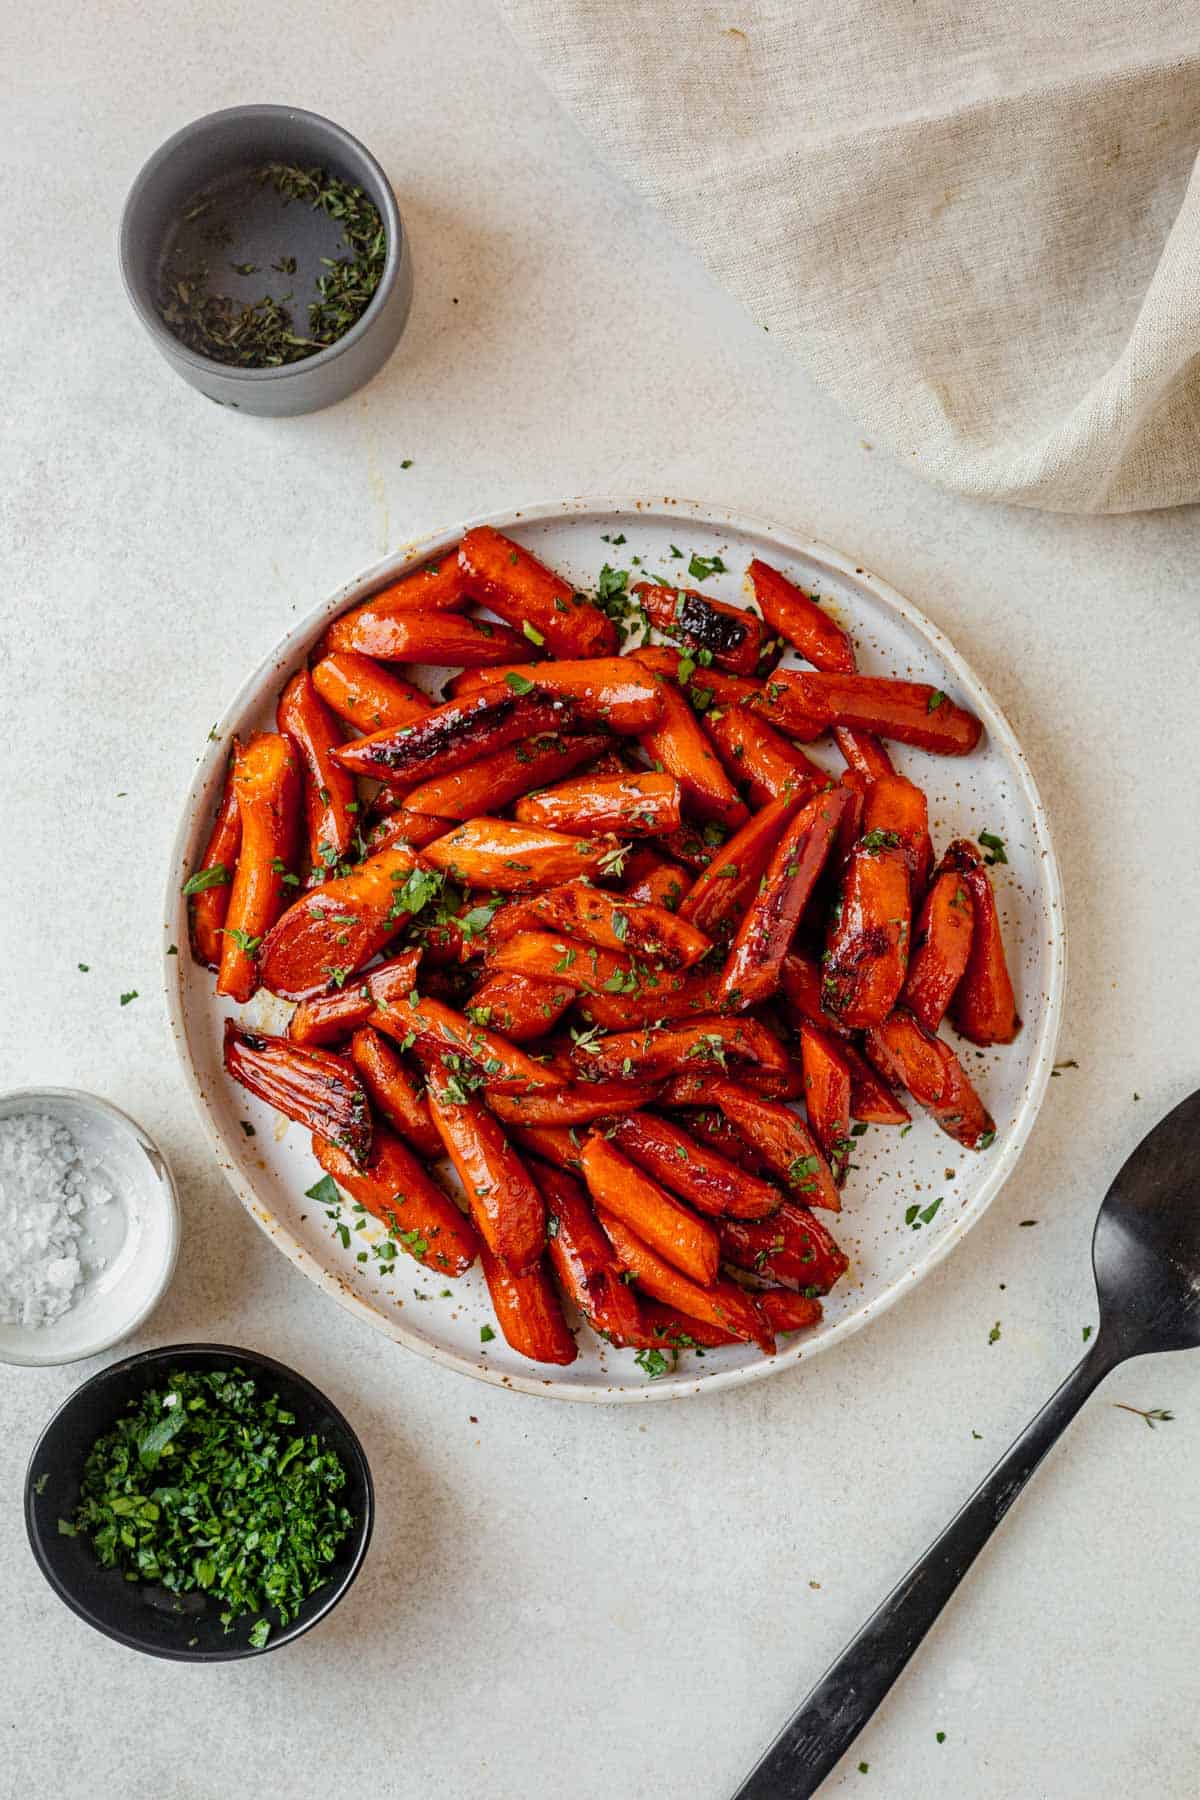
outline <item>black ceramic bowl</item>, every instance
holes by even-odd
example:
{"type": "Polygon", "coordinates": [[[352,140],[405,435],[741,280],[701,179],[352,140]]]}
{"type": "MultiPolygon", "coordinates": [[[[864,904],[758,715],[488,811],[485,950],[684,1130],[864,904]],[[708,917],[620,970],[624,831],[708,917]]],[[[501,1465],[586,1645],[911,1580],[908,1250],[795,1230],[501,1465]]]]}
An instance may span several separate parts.
{"type": "Polygon", "coordinates": [[[30,1461],[25,1484],[25,1513],[30,1545],[44,1575],[67,1605],[97,1630],[132,1649],[176,1661],[222,1662],[265,1653],[299,1637],[330,1612],[352,1584],[366,1555],[373,1523],[374,1497],[370,1470],[360,1441],[344,1417],[319,1390],[294,1370],[254,1352],[224,1345],[188,1344],[150,1350],[117,1362],[89,1379],[63,1403],[41,1434],[30,1461]],[[175,1596],[160,1587],[127,1581],[119,1570],[101,1567],[87,1537],[60,1534],[57,1520],[72,1518],[78,1504],[83,1466],[92,1444],[134,1401],[176,1369],[232,1369],[238,1367],[260,1381],[264,1392],[278,1394],[295,1414],[300,1430],[317,1433],[323,1445],[337,1453],[349,1478],[342,1498],[356,1521],[330,1567],[327,1583],[307,1600],[291,1623],[280,1625],[271,1608],[272,1629],[262,1652],[250,1645],[249,1635],[258,1614],[247,1614],[227,1632],[220,1621],[221,1602],[198,1593],[175,1596]]]}

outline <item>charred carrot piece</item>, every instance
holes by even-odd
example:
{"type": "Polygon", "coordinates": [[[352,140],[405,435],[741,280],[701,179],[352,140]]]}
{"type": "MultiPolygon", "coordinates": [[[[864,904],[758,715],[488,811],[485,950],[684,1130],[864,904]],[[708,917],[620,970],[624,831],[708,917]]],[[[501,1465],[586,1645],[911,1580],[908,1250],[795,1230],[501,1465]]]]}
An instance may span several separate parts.
{"type": "Polygon", "coordinates": [[[712,1215],[724,1214],[742,1218],[763,1218],[777,1210],[782,1197],[776,1188],[668,1121],[639,1111],[620,1115],[612,1129],[612,1142],[654,1177],[699,1210],[712,1215]]]}
{"type": "Polygon", "coordinates": [[[423,691],[368,657],[348,651],[328,654],[312,666],[312,681],[319,695],[336,715],[361,731],[368,732],[410,724],[433,709],[431,701],[423,691]]]}
{"type": "Polygon", "coordinates": [[[617,630],[605,614],[519,544],[487,525],[468,530],[459,548],[459,562],[469,593],[536,644],[543,644],[550,655],[561,658],[597,658],[614,656],[618,646],[617,630]]]}
{"type": "Polygon", "coordinates": [[[681,788],[674,776],[649,772],[605,777],[585,776],[525,797],[518,802],[513,813],[519,821],[587,836],[615,832],[626,837],[654,836],[677,829],[681,821],[681,788]]]}
{"type": "Polygon", "coordinates": [[[965,840],[957,840],[951,845],[941,866],[958,870],[971,896],[973,911],[970,950],[967,965],[950,1006],[951,1018],[956,1029],[971,1041],[982,1046],[1013,1041],[1022,1024],[1016,1008],[1013,986],[1007,964],[993,889],[978,850],[965,840]]]}
{"type": "Polygon", "coordinates": [[[189,935],[193,960],[215,971],[220,965],[223,944],[222,933],[228,910],[230,893],[241,840],[241,821],[234,775],[237,746],[235,742],[217,812],[205,851],[197,868],[185,884],[184,891],[188,895],[189,935]]]}
{"type": "Polygon", "coordinates": [[[559,1298],[549,1274],[544,1257],[520,1274],[491,1253],[485,1240],[481,1247],[480,1259],[495,1314],[503,1337],[510,1347],[533,1362],[566,1366],[578,1356],[577,1344],[566,1323],[559,1298]]]}
{"type": "Polygon", "coordinates": [[[594,1203],[624,1222],[651,1249],[704,1288],[712,1285],[719,1272],[719,1243],[715,1229],[673,1198],[669,1192],[613,1147],[603,1135],[593,1132],[585,1141],[582,1157],[583,1174],[594,1203]]]}
{"type": "Polygon", "coordinates": [[[728,775],[734,783],[744,787],[755,806],[764,806],[775,799],[794,793],[803,799],[830,780],[827,772],[769,725],[743,706],[725,708],[713,707],[702,714],[702,727],[716,748],[728,775]]]}
{"type": "Polygon", "coordinates": [[[866,1029],[884,1020],[897,1000],[907,973],[911,913],[910,878],[904,852],[895,833],[878,832],[861,837],[852,854],[842,889],[841,907],[828,936],[822,983],[822,1002],[846,1026],[866,1029]]]}
{"type": "Polygon", "coordinates": [[[726,920],[742,916],[753,897],[782,833],[803,803],[798,793],[768,803],[738,830],[699,874],[679,905],[679,915],[712,937],[726,920]]]}
{"type": "Polygon", "coordinates": [[[663,676],[656,676],[663,709],[660,722],[639,736],[642,747],[652,764],[678,781],[684,801],[700,818],[718,820],[733,829],[748,817],[747,809],[738,796],[698,724],[696,716],[677,686],[663,676]]]}
{"type": "Polygon", "coordinates": [[[771,1070],[786,1069],[787,1058],[777,1039],[755,1020],[704,1015],[681,1027],[613,1033],[594,1044],[577,1044],[575,1055],[577,1065],[600,1079],[640,1076],[665,1076],[699,1067],[724,1066],[724,1058],[761,1064],[771,1070]]]}
{"type": "Polygon", "coordinates": [[[506,1094],[489,1089],[488,1105],[506,1124],[571,1128],[622,1113],[654,1097],[655,1090],[640,1082],[614,1080],[578,1083],[536,1092],[506,1094]]]}
{"type": "Polygon", "coordinates": [[[308,672],[301,669],[284,688],[277,707],[277,729],[291,740],[297,751],[303,773],[304,800],[309,886],[323,881],[331,869],[344,860],[353,842],[359,807],[354,779],[334,760],[332,752],[341,744],[344,736],[317,691],[308,672]]]}
{"type": "Polygon", "coordinates": [[[995,1138],[995,1125],[950,1046],[921,1026],[911,1015],[898,1008],[887,1020],[867,1033],[865,1044],[868,1057],[888,1077],[901,1083],[918,1103],[927,1110],[943,1130],[966,1148],[977,1150],[988,1148],[995,1138]]]}
{"type": "Polygon", "coordinates": [[[500,1035],[476,1023],[428,993],[415,998],[395,990],[380,1000],[369,1022],[408,1049],[415,1047],[424,1064],[435,1066],[440,1085],[451,1089],[482,1083],[492,1090],[509,1093],[567,1085],[564,1075],[534,1060],[500,1035]]]}
{"type": "Polygon", "coordinates": [[[530,701],[505,688],[447,702],[411,723],[371,733],[340,748],[336,760],[353,773],[387,780],[429,781],[512,744],[561,727],[568,717],[563,707],[550,701],[530,701]]]}
{"type": "Polygon", "coordinates": [[[847,797],[845,788],[831,787],[805,803],[784,830],[734,939],[720,982],[723,1004],[744,1009],[770,996],[778,989],[783,961],[831,848],[847,797]]]}
{"type": "Polygon", "coordinates": [[[681,866],[663,857],[651,846],[637,844],[626,858],[622,885],[623,891],[631,900],[676,912],[690,882],[690,875],[681,866]]]}
{"type": "Polygon", "coordinates": [[[696,590],[636,582],[632,589],[656,629],[696,650],[704,651],[717,667],[734,675],[752,676],[758,669],[764,650],[764,635],[760,618],[749,610],[712,599],[696,590]]]}
{"type": "Polygon", "coordinates": [[[807,724],[815,718],[827,726],[847,725],[940,754],[961,756],[975,749],[982,732],[982,722],[929,684],[855,674],[778,670],[750,705],[786,734],[792,718],[807,724]]]}
{"type": "Polygon", "coordinates": [[[368,610],[384,614],[411,612],[421,613],[457,610],[465,604],[468,594],[458,559],[458,545],[453,545],[425,566],[405,575],[377,592],[350,613],[342,616],[352,618],[368,610]]]}
{"type": "Polygon", "coordinates": [[[660,847],[669,856],[695,873],[701,872],[711,863],[732,834],[730,829],[715,821],[709,821],[702,828],[687,822],[679,831],[663,835],[658,841],[660,847]]]}
{"type": "Polygon", "coordinates": [[[505,971],[497,970],[486,975],[472,994],[466,1010],[469,1018],[496,1030],[511,1042],[519,1044],[543,1037],[575,1000],[576,988],[559,981],[542,982],[505,971]]]}
{"type": "Polygon", "coordinates": [[[702,932],[663,907],[649,903],[642,903],[576,881],[534,896],[527,905],[536,921],[576,939],[631,957],[649,958],[671,970],[689,968],[706,954],[711,944],[702,932]]]}
{"type": "Polygon", "coordinates": [[[375,1108],[401,1136],[426,1159],[436,1159],[442,1155],[442,1142],[431,1116],[423,1088],[409,1074],[397,1052],[378,1031],[366,1026],[355,1032],[351,1042],[351,1057],[375,1108]]]}
{"type": "Polygon", "coordinates": [[[466,820],[484,812],[495,812],[536,787],[553,782],[595,757],[609,740],[599,733],[571,738],[551,733],[507,746],[463,767],[417,785],[405,798],[405,808],[417,814],[426,813],[450,820],[466,820]]]}
{"type": "Polygon", "coordinates": [[[432,1119],[462,1184],[470,1214],[487,1249],[518,1274],[527,1273],[538,1265],[545,1245],[545,1209],[540,1194],[497,1120],[476,1099],[452,1100],[439,1087],[440,1065],[430,1064],[428,1098],[432,1119]]]}
{"type": "Polygon", "coordinates": [[[714,1107],[706,1104],[702,1087],[694,1085],[692,1077],[674,1077],[661,1088],[657,1104],[671,1111],[682,1109],[681,1121],[690,1135],[701,1141],[705,1146],[750,1174],[761,1177],[764,1171],[762,1162],[745,1140],[714,1107]]]}
{"type": "Polygon", "coordinates": [[[791,1197],[809,1205],[839,1212],[842,1202],[835,1181],[815,1139],[790,1106],[755,1094],[741,1084],[721,1079],[713,1084],[712,1099],[734,1126],[745,1137],[767,1165],[783,1181],[791,1197]]]}
{"type": "Polygon", "coordinates": [[[284,879],[291,871],[298,838],[300,785],[295,753],[288,739],[276,733],[259,733],[235,752],[233,782],[237,794],[240,824],[240,847],[226,914],[216,991],[241,1003],[248,1001],[260,983],[259,953],[270,930],[281,913],[290,890],[284,879]]]}
{"type": "Polygon", "coordinates": [[[929,889],[916,924],[913,953],[902,992],[903,1003],[927,1030],[936,1032],[967,967],[971,949],[974,906],[970,888],[958,870],[950,867],[936,877],[929,889]]]}
{"type": "Polygon", "coordinates": [[[357,1073],[348,1062],[329,1053],[304,1050],[289,1039],[248,1031],[231,1019],[225,1019],[223,1057],[226,1072],[254,1095],[323,1139],[342,1148],[354,1164],[363,1166],[371,1146],[372,1122],[367,1097],[357,1073]]]}
{"type": "Polygon", "coordinates": [[[636,734],[654,725],[663,713],[659,691],[651,674],[631,657],[605,657],[590,661],[573,660],[543,663],[523,662],[507,668],[467,670],[449,685],[454,698],[506,688],[515,694],[556,698],[572,707],[575,717],[582,723],[602,726],[621,735],[636,734]]]}
{"type": "Polygon", "coordinates": [[[641,1343],[644,1327],[638,1298],[623,1278],[624,1270],[595,1216],[582,1184],[561,1169],[540,1163],[530,1166],[530,1172],[541,1191],[547,1210],[548,1255],[562,1289],[587,1320],[592,1329],[618,1345],[641,1343]]]}
{"type": "Polygon", "coordinates": [[[788,1201],[767,1221],[724,1219],[718,1226],[723,1260],[777,1282],[804,1291],[829,1292],[849,1267],[849,1259],[826,1228],[809,1208],[788,1201]]]}
{"type": "Polygon", "coordinates": [[[320,1165],[350,1197],[387,1226],[390,1237],[413,1258],[438,1274],[457,1278],[466,1272],[480,1252],[480,1240],[472,1223],[432,1179],[406,1145],[385,1125],[376,1125],[370,1156],[364,1168],[356,1168],[343,1151],[315,1136],[312,1147],[320,1165]]]}
{"type": "Polygon", "coordinates": [[[405,844],[367,858],[347,874],[306,893],[285,911],[262,942],[260,977],[269,990],[286,998],[304,1000],[330,985],[341,985],[368,962],[401,927],[426,896],[424,882],[414,879],[417,859],[405,844]]]}
{"type": "Polygon", "coordinates": [[[733,1332],[697,1319],[655,1300],[644,1300],[640,1305],[645,1336],[635,1344],[630,1340],[630,1347],[657,1348],[676,1353],[695,1348],[718,1348],[742,1341],[733,1332]]]}
{"type": "Polygon", "coordinates": [[[615,843],[581,838],[518,823],[477,816],[427,847],[422,856],[433,866],[444,870],[470,887],[507,892],[517,892],[553,886],[587,875],[597,878],[613,863],[619,849],[615,843]]]}
{"type": "Polygon", "coordinates": [[[511,1139],[520,1149],[565,1172],[578,1174],[581,1170],[582,1133],[575,1128],[530,1125],[526,1126],[508,1125],[506,1129],[511,1139]]]}
{"type": "Polygon", "coordinates": [[[402,807],[382,819],[368,834],[367,843],[369,852],[374,855],[401,845],[415,852],[444,835],[454,821],[411,811],[402,807]]]}
{"type": "Polygon", "coordinates": [[[823,1310],[819,1299],[782,1288],[768,1288],[756,1291],[756,1302],[774,1332],[784,1334],[807,1329],[820,1322],[823,1310]]]}
{"type": "Polygon", "coordinates": [[[353,652],[399,663],[467,667],[484,667],[508,664],[529,653],[523,638],[503,625],[450,612],[412,613],[385,613],[367,606],[336,620],[326,634],[321,649],[328,652],[353,652]]]}
{"type": "Polygon", "coordinates": [[[781,987],[794,1020],[807,1020],[844,1039],[849,1036],[849,1029],[833,1014],[826,1010],[823,997],[822,976],[819,965],[803,953],[793,950],[784,960],[781,971],[781,987]]]}
{"type": "Polygon", "coordinates": [[[619,1258],[644,1292],[676,1311],[733,1334],[739,1340],[756,1342],[768,1356],[775,1353],[774,1337],[751,1297],[729,1280],[719,1279],[706,1288],[690,1280],[641,1240],[624,1222],[606,1210],[597,1207],[597,1216],[619,1258]]]}
{"type": "Polygon", "coordinates": [[[707,725],[713,713],[734,713],[751,721],[756,731],[763,733],[760,742],[791,745],[789,739],[812,742],[824,735],[826,728],[820,721],[806,721],[794,716],[785,738],[764,723],[750,708],[761,693],[761,682],[730,674],[710,666],[693,665],[691,658],[660,646],[640,646],[631,658],[651,671],[677,683],[685,692],[694,710],[707,725]]]}
{"type": "Polygon", "coordinates": [[[851,1076],[849,1064],[836,1041],[807,1021],[800,1029],[801,1058],[808,1122],[838,1184],[843,1183],[847,1171],[850,1151],[851,1076]]]}
{"type": "Polygon", "coordinates": [[[841,1041],[840,1048],[849,1066],[851,1082],[850,1110],[852,1119],[864,1123],[895,1126],[902,1126],[909,1122],[911,1115],[889,1086],[850,1042],[841,1041]]]}
{"type": "Polygon", "coordinates": [[[288,1037],[305,1047],[322,1047],[345,1039],[364,1025],[377,1003],[377,995],[386,992],[386,983],[394,980],[405,993],[415,985],[421,952],[414,947],[375,969],[356,984],[302,1001],[295,1007],[288,1025],[288,1037]]]}
{"type": "Polygon", "coordinates": [[[600,993],[585,996],[580,1003],[580,1010],[589,1023],[605,1030],[616,1030],[671,1020],[688,1020],[716,1012],[718,1004],[719,973],[694,970],[684,973],[662,972],[655,986],[647,974],[641,977],[638,992],[600,993]]]}
{"type": "Polygon", "coordinates": [[[928,807],[925,795],[920,788],[903,776],[893,773],[870,782],[865,790],[862,820],[862,834],[893,833],[898,839],[910,871],[914,901],[924,895],[928,883],[932,852],[928,826],[928,807]]]}
{"type": "Polygon", "coordinates": [[[662,984],[662,971],[595,946],[571,941],[565,935],[540,930],[513,934],[488,952],[487,967],[489,971],[502,971],[538,982],[560,981],[578,993],[589,994],[605,993],[639,995],[645,990],[652,993],[662,984]]]}

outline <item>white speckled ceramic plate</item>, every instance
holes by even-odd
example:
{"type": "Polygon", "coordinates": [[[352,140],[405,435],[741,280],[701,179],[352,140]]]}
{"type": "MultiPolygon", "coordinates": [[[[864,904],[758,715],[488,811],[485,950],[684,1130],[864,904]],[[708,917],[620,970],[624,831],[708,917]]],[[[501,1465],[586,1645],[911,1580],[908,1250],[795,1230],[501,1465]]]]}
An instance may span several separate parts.
{"type": "MultiPolygon", "coordinates": [[[[849,1273],[828,1298],[820,1328],[785,1340],[772,1360],[750,1345],[685,1356],[675,1374],[648,1381],[630,1351],[616,1351],[582,1329],[578,1361],[566,1369],[547,1370],[524,1361],[497,1337],[482,1345],[479,1329],[493,1318],[482,1278],[477,1269],[451,1287],[403,1256],[387,1277],[367,1247],[377,1228],[347,1209],[348,1248],[322,1206],[304,1195],[320,1176],[306,1134],[239,1089],[222,1073],[220,1032],[230,1005],[214,996],[212,975],[189,961],[182,883],[203,851],[232,736],[272,725],[277,692],[336,613],[456,542],[466,523],[391,555],[334,595],[289,633],[238,693],[203,756],[184,809],[169,869],[164,944],[179,944],[182,953],[165,957],[166,990],[176,1044],[202,1123],[236,1194],[263,1229],[304,1274],[355,1314],[400,1343],[464,1374],[521,1391],[583,1401],[632,1401],[674,1398],[753,1380],[791,1367],[860,1328],[915,1284],[960,1241],[1012,1172],[1040,1106],[1051,1069],[1065,986],[1065,938],[1059,876],[1046,815],[1029,767],[1008,723],[963,659],[918,609],[851,559],[798,532],[690,502],[581,500],[538,506],[480,521],[502,528],[585,590],[593,587],[602,563],[628,568],[636,555],[650,572],[671,567],[670,546],[724,558],[730,573],[705,583],[705,593],[736,601],[748,561],[759,554],[816,592],[857,639],[863,672],[928,679],[982,716],[987,734],[973,757],[945,759],[897,748],[896,760],[928,793],[934,848],[987,829],[1005,839],[1009,864],[996,870],[1000,912],[1024,1026],[1014,1045],[985,1052],[958,1046],[997,1123],[996,1143],[982,1155],[964,1151],[915,1110],[911,1132],[872,1127],[860,1140],[835,1232],[852,1259],[849,1273]],[[907,1207],[943,1201],[930,1225],[914,1229],[904,1223],[907,1207]]],[[[282,1030],[290,1007],[262,992],[240,1015],[260,1029],[282,1030]]]]}

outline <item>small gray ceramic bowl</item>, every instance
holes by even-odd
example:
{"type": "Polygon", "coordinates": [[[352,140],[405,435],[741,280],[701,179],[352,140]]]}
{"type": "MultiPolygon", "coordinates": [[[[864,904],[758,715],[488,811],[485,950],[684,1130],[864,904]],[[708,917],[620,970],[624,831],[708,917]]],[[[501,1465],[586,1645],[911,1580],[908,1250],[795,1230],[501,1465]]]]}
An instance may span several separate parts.
{"type": "MultiPolygon", "coordinates": [[[[336,124],[314,113],[286,106],[258,105],[219,110],[184,127],[157,150],[134,181],[122,216],[119,244],[121,271],[129,298],[160,353],[184,379],[216,403],[264,416],[292,416],[317,410],[347,397],[377,373],[396,346],[406,323],[412,295],[411,257],[395,196],[381,167],[362,144],[336,124]],[[275,367],[254,369],[226,366],[185,346],[162,319],[158,306],[163,266],[179,236],[188,204],[195,196],[272,162],[319,168],[362,188],[379,210],[386,231],[387,256],[379,287],[359,321],[332,345],[303,360],[275,367]]],[[[271,260],[298,249],[313,263],[334,251],[335,225],[322,214],[295,202],[283,211],[284,227],[268,242],[261,219],[232,217],[232,236],[212,236],[222,280],[213,287],[244,303],[260,299],[266,285],[286,286],[284,274],[269,275],[271,260]],[[254,276],[242,274],[237,263],[255,264],[254,276]]],[[[303,330],[303,296],[297,295],[293,310],[303,330]]]]}

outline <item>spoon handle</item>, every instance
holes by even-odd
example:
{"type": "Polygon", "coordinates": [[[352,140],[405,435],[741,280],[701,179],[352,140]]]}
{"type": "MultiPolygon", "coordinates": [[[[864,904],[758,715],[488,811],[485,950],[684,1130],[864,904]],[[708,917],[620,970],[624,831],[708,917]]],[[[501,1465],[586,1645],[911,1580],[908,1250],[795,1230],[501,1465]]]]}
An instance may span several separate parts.
{"type": "Polygon", "coordinates": [[[809,1800],[890,1690],[958,1584],[1037,1467],[1095,1387],[1122,1358],[1098,1340],[946,1527],[825,1673],[737,1791],[734,1800],[809,1800]]]}

